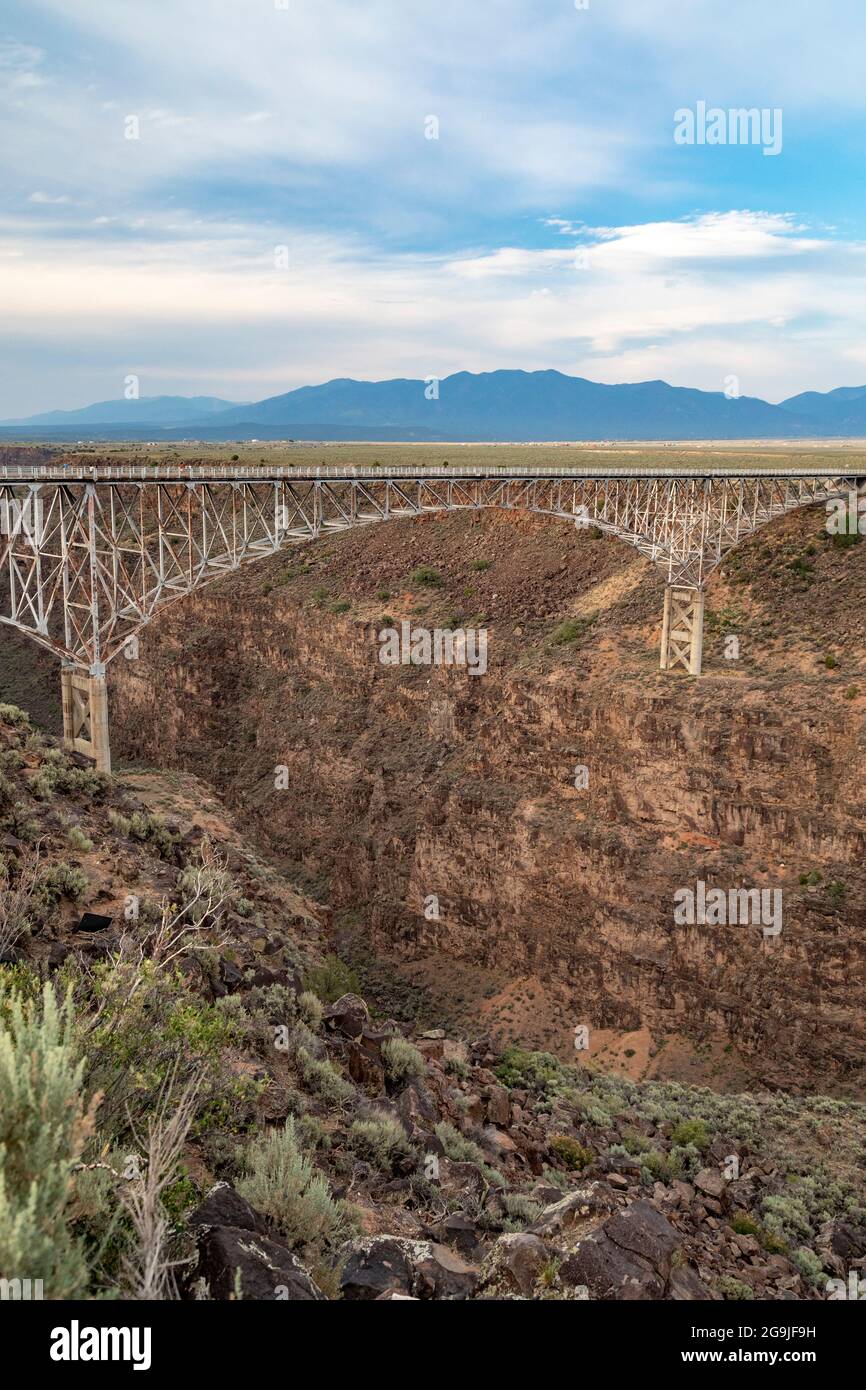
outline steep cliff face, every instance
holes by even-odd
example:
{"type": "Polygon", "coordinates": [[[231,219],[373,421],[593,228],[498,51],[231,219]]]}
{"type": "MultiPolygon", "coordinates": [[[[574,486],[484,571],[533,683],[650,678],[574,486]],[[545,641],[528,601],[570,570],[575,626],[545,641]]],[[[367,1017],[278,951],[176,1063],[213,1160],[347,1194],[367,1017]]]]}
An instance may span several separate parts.
{"type": "Polygon", "coordinates": [[[114,664],[111,693],[114,751],[132,760],[187,769],[210,779],[286,859],[309,890],[355,920],[374,947],[398,962],[436,961],[487,973],[489,995],[516,978],[540,981],[538,1017],[492,1013],[490,1023],[561,1051],[578,1022],[594,1030],[641,1030],[736,1050],[752,1080],[858,1093],[866,1083],[866,873],[864,630],[866,626],[866,545],[834,550],[815,512],[773,526],[737,554],[709,591],[705,676],[699,682],[656,671],[662,587],[651,568],[625,548],[552,523],[506,514],[399,521],[282,554],[166,609],[143,635],[139,660],[114,664]],[[393,619],[432,628],[456,621],[489,630],[488,671],[381,664],[378,632],[393,619]],[[759,925],[676,924],[675,893],[698,883],[782,891],[782,930],[766,936],[759,925]],[[722,655],[731,634],[739,638],[738,660],[722,655]]]}

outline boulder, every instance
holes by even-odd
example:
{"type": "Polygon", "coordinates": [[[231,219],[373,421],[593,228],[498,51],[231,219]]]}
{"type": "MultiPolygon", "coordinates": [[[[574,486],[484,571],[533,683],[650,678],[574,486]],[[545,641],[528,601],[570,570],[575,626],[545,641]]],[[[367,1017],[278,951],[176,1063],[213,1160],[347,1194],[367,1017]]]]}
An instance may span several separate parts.
{"type": "MultiPolygon", "coordinates": [[[[448,1188],[463,1194],[471,1194],[477,1197],[481,1197],[487,1185],[485,1178],[475,1163],[440,1158],[440,1176],[442,1181],[448,1188]]],[[[441,1156],[445,1152],[437,1136],[433,1133],[427,1141],[427,1149],[441,1156]]]]}
{"type": "Polygon", "coordinates": [[[587,1286],[593,1299],[625,1301],[658,1300],[664,1296],[664,1283],[644,1261],[619,1248],[600,1231],[587,1236],[559,1268],[559,1278],[564,1285],[587,1286]]]}
{"type": "Polygon", "coordinates": [[[648,1201],[640,1198],[610,1219],[604,1226],[605,1235],[618,1246],[646,1260],[666,1282],[671,1272],[673,1252],[680,1247],[681,1237],[663,1215],[648,1201]]]}
{"type": "Polygon", "coordinates": [[[502,1235],[497,1241],[485,1264],[484,1278],[485,1288],[498,1293],[512,1293],[527,1299],[532,1297],[542,1270],[550,1258],[550,1248],[539,1236],[524,1232],[502,1235]]]}
{"type": "Polygon", "coordinates": [[[714,1301],[714,1295],[703,1282],[693,1268],[683,1265],[674,1269],[671,1275],[668,1288],[668,1297],[674,1301],[714,1301]]]}
{"type": "Polygon", "coordinates": [[[545,1237],[551,1237],[576,1225],[588,1225],[611,1212],[613,1205],[612,1194],[598,1183],[593,1183],[584,1188],[576,1189],[546,1208],[538,1219],[527,1228],[530,1233],[545,1237]]]}
{"type": "Polygon", "coordinates": [[[374,1042],[360,1034],[348,1043],[346,1049],[346,1062],[350,1077],[357,1084],[373,1094],[381,1095],[385,1088],[385,1071],[378,1042],[374,1042]]]}
{"type": "Polygon", "coordinates": [[[225,957],[221,957],[219,964],[219,982],[224,993],[232,993],[242,990],[247,987],[243,971],[232,961],[225,957]]]}
{"type": "Polygon", "coordinates": [[[462,1299],[470,1296],[478,1285],[480,1274],[479,1269],[445,1246],[429,1241],[417,1241],[402,1237],[372,1236],[353,1243],[344,1266],[341,1281],[343,1297],[348,1300],[367,1301],[379,1299],[382,1295],[393,1294],[424,1299],[462,1299]]]}
{"type": "MultiPolygon", "coordinates": [[[[559,1277],[564,1284],[587,1285],[592,1298],[626,1301],[662,1299],[667,1292],[673,1269],[673,1255],[680,1248],[681,1238],[662,1214],[646,1200],[640,1199],[612,1217],[600,1227],[583,1238],[560,1268],[559,1277]]],[[[693,1297],[697,1295],[697,1285],[682,1274],[676,1283],[681,1296],[691,1289],[693,1297]]]]}
{"type": "Polygon", "coordinates": [[[323,1015],[324,1025],[328,1030],[338,1032],[349,1038],[358,1038],[369,1022],[369,1013],[365,1000],[354,994],[346,994],[325,1009],[323,1015]]]}
{"type": "Polygon", "coordinates": [[[414,1292],[422,1298],[456,1300],[469,1298],[477,1287],[480,1280],[480,1270],[457,1253],[441,1244],[431,1243],[428,1252],[416,1262],[414,1292]]]}
{"type": "Polygon", "coordinates": [[[325,1298],[300,1261],[286,1246],[253,1231],[232,1227],[205,1227],[198,1229],[198,1263],[192,1275],[193,1286],[203,1280],[213,1300],[317,1301],[325,1298]]]}
{"type": "Polygon", "coordinates": [[[188,1226],[194,1229],[200,1227],[231,1227],[269,1236],[273,1234],[265,1218],[258,1212],[228,1183],[222,1182],[211,1188],[204,1199],[188,1218],[188,1226]]]}
{"type": "Polygon", "coordinates": [[[502,1085],[491,1085],[486,1090],[483,1097],[486,1103],[486,1117],[489,1124],[500,1126],[507,1126],[511,1119],[511,1108],[508,1090],[502,1085]]]}
{"type": "Polygon", "coordinates": [[[410,1130],[414,1127],[421,1128],[432,1128],[439,1117],[439,1114],[428,1090],[418,1082],[413,1082],[402,1090],[396,1100],[396,1108],[405,1126],[410,1130]]]}
{"type": "Polygon", "coordinates": [[[507,1157],[518,1152],[518,1146],[514,1139],[511,1135],[498,1129],[494,1126],[488,1125],[482,1129],[482,1142],[485,1148],[497,1159],[507,1157]]]}
{"type": "Polygon", "coordinates": [[[434,1225],[429,1227],[427,1233],[434,1242],[452,1246],[465,1256],[473,1256],[480,1250],[480,1243],[476,1223],[464,1212],[450,1214],[434,1225]]]}
{"type": "Polygon", "coordinates": [[[846,1279],[850,1270],[856,1267],[862,1267],[862,1262],[866,1256],[866,1228],[842,1219],[833,1219],[824,1223],[819,1230],[816,1245],[816,1252],[821,1256],[825,1269],[832,1270],[835,1276],[846,1279]]]}
{"type": "Polygon", "coordinates": [[[720,1170],[711,1168],[705,1168],[698,1173],[694,1180],[694,1184],[699,1192],[716,1201],[721,1202],[726,1191],[727,1183],[720,1170]]]}
{"type": "Polygon", "coordinates": [[[413,1291],[413,1267],[406,1249],[412,1242],[385,1236],[373,1236],[354,1242],[343,1268],[341,1279],[341,1288],[344,1299],[356,1301],[372,1301],[384,1295],[398,1293],[409,1297],[413,1291]]]}

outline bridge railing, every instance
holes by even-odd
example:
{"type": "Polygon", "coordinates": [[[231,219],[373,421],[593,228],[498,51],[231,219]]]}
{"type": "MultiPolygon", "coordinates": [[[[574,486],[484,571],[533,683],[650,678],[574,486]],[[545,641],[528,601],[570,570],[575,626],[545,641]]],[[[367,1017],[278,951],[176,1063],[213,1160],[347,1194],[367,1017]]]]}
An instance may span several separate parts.
{"type": "Polygon", "coordinates": [[[637,479],[650,478],[735,480],[741,478],[783,479],[838,478],[866,471],[866,464],[852,462],[848,468],[821,466],[744,468],[704,467],[682,468],[664,467],[530,466],[490,463],[473,466],[463,465],[385,466],[359,465],[307,466],[300,464],[254,465],[238,464],[134,464],[0,465],[0,481],[11,483],[67,482],[158,482],[229,481],[262,482],[286,480],[331,480],[374,481],[378,479],[442,479],[492,477],[577,479],[637,479]]]}

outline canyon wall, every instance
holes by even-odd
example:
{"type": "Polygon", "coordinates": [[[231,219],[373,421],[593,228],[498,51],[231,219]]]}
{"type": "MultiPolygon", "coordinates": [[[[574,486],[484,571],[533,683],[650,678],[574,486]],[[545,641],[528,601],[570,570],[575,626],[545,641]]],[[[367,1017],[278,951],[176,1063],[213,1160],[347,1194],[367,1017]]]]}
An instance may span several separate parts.
{"type": "Polygon", "coordinates": [[[736,589],[723,578],[710,587],[706,674],[698,681],[656,671],[661,585],[649,566],[622,547],[528,518],[495,515],[392,523],[276,556],[166,609],[142,635],[139,661],[116,661],[110,679],[115,755],[204,775],[254,824],[306,888],[339,912],[356,913],[373,946],[403,959],[426,953],[551,983],[590,1027],[726,1040],[745,1056],[758,1082],[859,1091],[866,1076],[864,879],[866,699],[850,681],[863,654],[864,566],[860,556],[821,551],[807,592],[789,585],[790,559],[808,545],[815,518],[797,518],[750,544],[736,589]],[[489,635],[489,672],[381,664],[377,633],[388,618],[429,626],[456,620],[484,619],[489,635]],[[698,883],[783,890],[783,930],[770,938],[756,925],[675,925],[674,893],[698,883]],[[742,660],[725,661],[721,638],[733,622],[741,636],[742,660]],[[433,587],[412,578],[421,561],[435,566],[433,587]],[[842,654],[835,668],[821,656],[829,639],[842,654]],[[575,786],[578,766],[587,767],[588,787],[575,786]],[[824,615],[835,604],[829,638],[824,615]]]}

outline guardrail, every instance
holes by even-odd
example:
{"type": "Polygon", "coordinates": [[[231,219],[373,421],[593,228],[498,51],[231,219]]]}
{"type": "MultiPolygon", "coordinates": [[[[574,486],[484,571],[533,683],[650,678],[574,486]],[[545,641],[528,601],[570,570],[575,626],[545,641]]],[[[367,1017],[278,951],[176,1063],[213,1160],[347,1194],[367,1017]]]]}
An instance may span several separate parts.
{"type": "Polygon", "coordinates": [[[518,467],[513,465],[408,467],[404,466],[365,467],[351,466],[320,466],[313,468],[289,465],[194,464],[146,465],[122,464],[66,465],[0,465],[0,481],[15,482],[184,482],[211,481],[264,482],[288,479],[299,481],[333,480],[372,481],[387,479],[422,480],[426,478],[471,478],[508,477],[513,478],[612,479],[665,478],[675,479],[800,478],[859,476],[866,473],[866,461],[857,467],[852,459],[850,467],[827,466],[746,468],[702,467],[687,468],[617,467],[518,467]]]}

